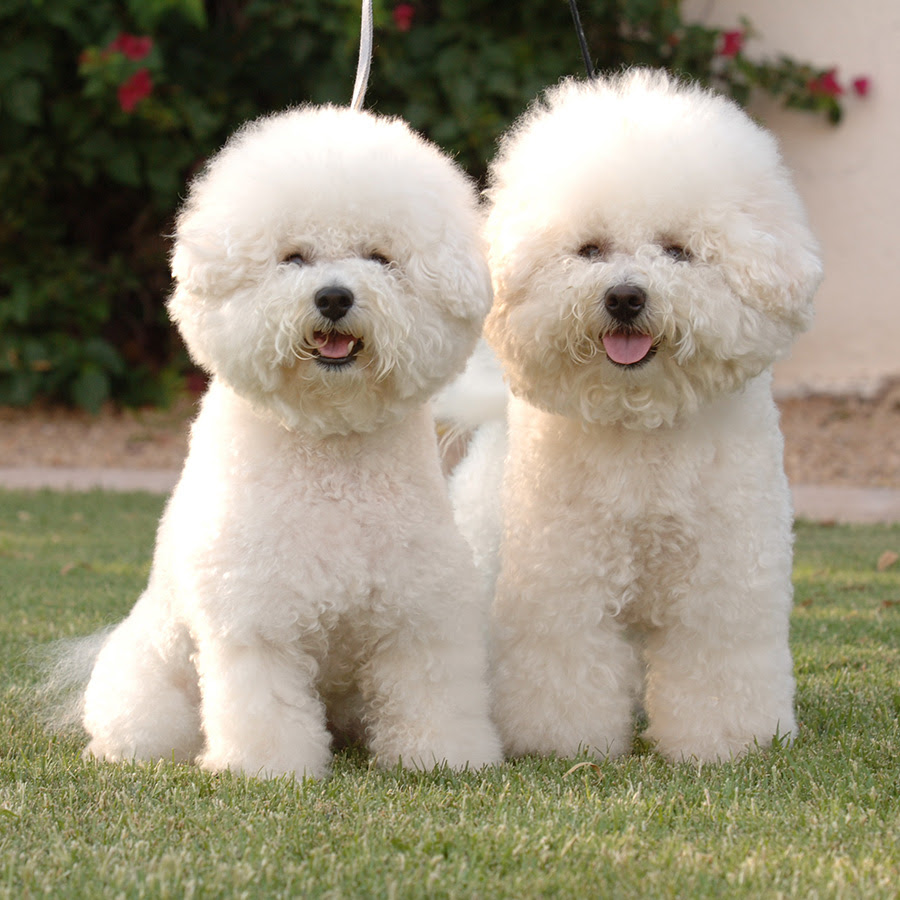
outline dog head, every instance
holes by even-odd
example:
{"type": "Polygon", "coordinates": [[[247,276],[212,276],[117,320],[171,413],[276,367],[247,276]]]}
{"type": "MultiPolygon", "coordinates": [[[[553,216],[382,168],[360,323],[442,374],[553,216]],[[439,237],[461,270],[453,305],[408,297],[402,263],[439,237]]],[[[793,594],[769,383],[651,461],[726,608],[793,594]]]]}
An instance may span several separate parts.
{"type": "Polygon", "coordinates": [[[253,122],[238,131],[194,182],[178,219],[171,267],[176,284],[168,306],[195,361],[261,410],[274,414],[285,427],[321,435],[367,431],[398,418],[425,401],[461,369],[474,345],[491,298],[490,280],[480,241],[476,199],[471,186],[454,164],[400,121],[329,106],[301,108],[253,122]]]}
{"type": "Polygon", "coordinates": [[[676,422],[716,395],[735,390],[787,352],[796,335],[810,323],[812,296],[822,276],[818,249],[773,138],[730,101],[695,86],[684,86],[655,71],[635,70],[618,78],[586,83],[567,81],[549,92],[510,133],[493,168],[488,238],[496,301],[486,323],[486,336],[502,361],[512,391],[539,407],[585,421],[647,428],[676,422]]]}

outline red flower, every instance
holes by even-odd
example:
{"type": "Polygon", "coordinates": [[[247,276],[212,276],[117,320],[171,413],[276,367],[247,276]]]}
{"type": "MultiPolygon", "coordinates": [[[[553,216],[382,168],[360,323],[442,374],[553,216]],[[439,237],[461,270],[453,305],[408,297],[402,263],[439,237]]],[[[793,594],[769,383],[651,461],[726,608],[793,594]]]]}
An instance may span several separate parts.
{"type": "Polygon", "coordinates": [[[141,60],[149,54],[153,46],[153,39],[147,36],[137,36],[124,33],[120,33],[107,49],[116,52],[120,52],[129,59],[136,61],[141,60]]]}
{"type": "Polygon", "coordinates": [[[870,81],[868,77],[858,77],[852,81],[852,87],[854,91],[858,96],[863,97],[867,96],[870,90],[870,81]]]}
{"type": "Polygon", "coordinates": [[[740,52],[743,46],[744,38],[744,32],[737,30],[735,31],[730,31],[722,33],[722,45],[719,51],[720,55],[726,57],[734,57],[740,52]]]}
{"type": "Polygon", "coordinates": [[[126,81],[119,86],[117,93],[120,106],[124,112],[131,113],[140,101],[147,97],[152,91],[153,87],[152,80],[148,69],[142,68],[137,71],[126,81]]]}
{"type": "Polygon", "coordinates": [[[836,77],[836,70],[832,69],[812,80],[808,84],[808,88],[813,94],[817,94],[835,97],[840,96],[844,92],[836,77]]]}
{"type": "Polygon", "coordinates": [[[407,32],[411,29],[413,20],[415,13],[415,9],[413,5],[409,3],[400,3],[393,9],[392,16],[393,20],[398,30],[402,32],[407,32]]]}

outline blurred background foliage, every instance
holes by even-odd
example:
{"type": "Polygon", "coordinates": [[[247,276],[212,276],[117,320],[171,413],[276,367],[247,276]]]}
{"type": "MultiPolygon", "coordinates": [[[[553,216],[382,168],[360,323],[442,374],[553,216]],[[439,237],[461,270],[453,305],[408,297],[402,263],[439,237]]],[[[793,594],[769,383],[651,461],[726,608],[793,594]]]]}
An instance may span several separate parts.
{"type": "MultiPolygon", "coordinates": [[[[240,123],[262,113],[305,102],[348,103],[355,74],[359,27],[359,0],[0,0],[0,404],[27,405],[37,400],[66,403],[97,411],[106,400],[126,405],[164,403],[183,387],[190,365],[166,317],[168,235],[187,180],[240,123]]],[[[376,48],[366,105],[377,112],[399,115],[451,153],[475,178],[482,179],[499,135],[544,87],[584,71],[566,0],[499,3],[494,0],[375,0],[376,48]]],[[[757,89],[787,104],[839,121],[841,89],[832,70],[784,57],[762,63],[748,60],[743,49],[752,27],[747,21],[726,32],[683,21],[678,0],[580,0],[581,15],[598,70],[608,71],[632,64],[663,66],[711,85],[745,103],[757,89]]]]}

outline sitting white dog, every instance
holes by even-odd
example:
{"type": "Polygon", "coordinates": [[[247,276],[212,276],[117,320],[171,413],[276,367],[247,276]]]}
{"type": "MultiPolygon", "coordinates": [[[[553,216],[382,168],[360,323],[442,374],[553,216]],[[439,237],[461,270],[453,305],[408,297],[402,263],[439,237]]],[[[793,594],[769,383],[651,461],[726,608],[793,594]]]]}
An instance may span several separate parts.
{"type": "Polygon", "coordinates": [[[564,83],[547,94],[509,134],[493,167],[488,237],[496,300],[485,327],[512,392],[506,428],[481,433],[455,479],[458,519],[496,585],[494,609],[494,715],[508,753],[621,755],[632,745],[634,708],[643,687],[649,737],[668,759],[722,760],[796,732],[788,632],[791,602],[792,514],[769,370],[811,319],[811,299],[822,275],[818,249],[772,137],[726,99],[644,69],[607,80],[564,83]],[[494,509],[488,499],[498,470],[503,474],[494,509]]]}
{"type": "Polygon", "coordinates": [[[169,308],[195,360],[214,376],[192,431],[189,459],[160,524],[149,585],[128,617],[112,632],[96,660],[83,703],[90,755],[113,760],[196,760],[210,771],[228,769],[266,777],[286,773],[322,775],[330,764],[331,728],[365,740],[381,765],[476,767],[500,760],[500,743],[489,716],[484,639],[488,609],[468,547],[455,527],[440,466],[428,399],[464,367],[490,304],[491,292],[473,189],[452,162],[398,121],[331,107],[300,109],[254,122],[235,135],[195,182],[178,221],[172,267],[176,285],[169,308]]]}

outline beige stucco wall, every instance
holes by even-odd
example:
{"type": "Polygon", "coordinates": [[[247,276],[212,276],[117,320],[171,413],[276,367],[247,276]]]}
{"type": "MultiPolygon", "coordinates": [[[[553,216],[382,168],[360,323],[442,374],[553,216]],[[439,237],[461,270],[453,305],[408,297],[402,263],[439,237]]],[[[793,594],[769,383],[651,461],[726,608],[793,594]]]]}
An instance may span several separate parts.
{"type": "Polygon", "coordinates": [[[727,28],[738,28],[741,14],[747,16],[761,36],[746,45],[747,56],[773,56],[779,52],[826,67],[837,66],[839,80],[848,87],[852,78],[865,74],[871,81],[871,91],[864,100],[849,92],[844,96],[846,117],[836,128],[810,113],[780,110],[769,103],[760,103],[752,109],[778,136],[824,250],[826,275],[818,296],[815,327],[798,341],[791,358],[778,365],[775,385],[782,394],[824,390],[873,392],[887,379],[900,377],[900,0],[686,0],[682,10],[690,18],[727,28]]]}

